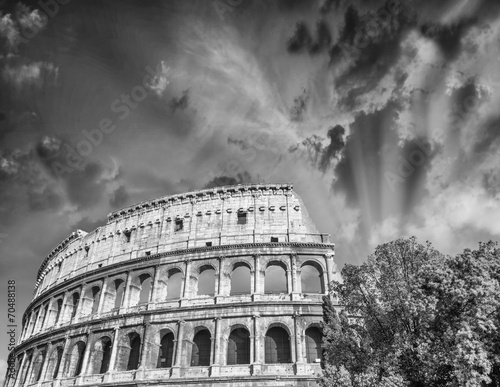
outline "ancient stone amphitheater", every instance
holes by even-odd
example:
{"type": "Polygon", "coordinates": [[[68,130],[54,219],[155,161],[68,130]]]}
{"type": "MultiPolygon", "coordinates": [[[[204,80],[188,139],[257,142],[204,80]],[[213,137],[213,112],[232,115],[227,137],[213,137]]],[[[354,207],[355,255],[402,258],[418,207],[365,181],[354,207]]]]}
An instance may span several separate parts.
{"type": "Polygon", "coordinates": [[[107,224],[89,233],[79,230],[71,234],[52,250],[42,263],[36,281],[34,298],[24,314],[22,334],[15,351],[17,377],[6,381],[6,386],[140,385],[195,386],[314,386],[320,373],[322,302],[328,283],[338,275],[334,261],[334,246],[327,235],[319,233],[309,217],[302,201],[289,184],[258,184],[221,187],[165,197],[137,204],[109,214],[107,224]]]}

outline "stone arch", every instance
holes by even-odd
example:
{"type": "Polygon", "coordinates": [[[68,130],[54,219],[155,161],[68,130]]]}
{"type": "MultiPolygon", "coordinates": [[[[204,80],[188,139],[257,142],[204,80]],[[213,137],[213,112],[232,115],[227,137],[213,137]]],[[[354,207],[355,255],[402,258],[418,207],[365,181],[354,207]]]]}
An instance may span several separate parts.
{"type": "Polygon", "coordinates": [[[157,368],[168,368],[172,367],[174,359],[175,347],[175,340],[176,342],[175,334],[172,330],[168,328],[164,328],[159,331],[159,349],[157,359],[157,368]]]}
{"type": "Polygon", "coordinates": [[[33,359],[34,354],[32,350],[26,352],[26,361],[24,366],[22,370],[20,371],[22,372],[20,376],[21,384],[22,385],[26,384],[28,380],[28,372],[31,366],[33,359]]]}
{"type": "Polygon", "coordinates": [[[73,291],[70,296],[68,301],[69,303],[68,312],[68,316],[70,320],[71,320],[76,317],[77,314],[80,301],[80,291],[73,291]]]}
{"type": "Polygon", "coordinates": [[[118,371],[125,371],[137,369],[139,365],[140,359],[141,344],[142,338],[141,334],[134,329],[131,329],[120,337],[118,354],[117,355],[117,367],[116,367],[118,371]]]}
{"type": "Polygon", "coordinates": [[[134,273],[129,274],[133,276],[128,289],[128,296],[129,306],[137,306],[137,305],[149,302],[151,294],[152,286],[153,272],[151,268],[146,270],[142,270],[134,273]]]}
{"type": "Polygon", "coordinates": [[[265,363],[269,364],[282,363],[292,363],[292,342],[290,332],[290,330],[287,325],[280,322],[270,323],[266,331],[264,341],[264,355],[265,363]]]}
{"type": "Polygon", "coordinates": [[[212,342],[212,337],[211,333],[207,328],[203,327],[198,327],[194,329],[194,334],[192,342],[190,362],[191,366],[208,366],[211,364],[212,342]]]}
{"type": "Polygon", "coordinates": [[[305,358],[307,363],[316,363],[321,362],[322,356],[322,349],[321,347],[323,334],[318,324],[312,323],[304,330],[305,348],[306,355],[305,358]]]}
{"type": "Polygon", "coordinates": [[[68,354],[68,359],[66,362],[66,370],[65,374],[69,377],[75,377],[80,375],[82,371],[83,360],[84,354],[86,348],[86,344],[83,340],[79,340],[74,343],[71,348],[68,354]]]}
{"type": "Polygon", "coordinates": [[[94,314],[98,312],[99,301],[101,294],[102,286],[102,282],[96,283],[98,282],[88,285],[83,294],[81,301],[81,316],[86,316],[94,314]]]}
{"type": "Polygon", "coordinates": [[[40,381],[44,362],[46,357],[46,348],[44,348],[36,351],[34,358],[30,376],[29,381],[30,384],[33,383],[40,381]]]}
{"type": "Polygon", "coordinates": [[[226,363],[227,365],[231,365],[250,364],[251,360],[250,355],[251,350],[250,349],[251,344],[250,335],[251,337],[250,330],[243,324],[234,324],[229,330],[229,335],[227,338],[226,363]]]}
{"type": "Polygon", "coordinates": [[[118,309],[120,308],[123,302],[124,293],[125,293],[126,276],[123,274],[121,275],[115,276],[107,280],[106,289],[105,293],[103,295],[104,298],[102,308],[103,313],[118,309]]]}
{"type": "Polygon", "coordinates": [[[184,276],[183,270],[177,267],[171,267],[167,272],[166,295],[165,299],[169,300],[174,299],[180,299],[182,296],[182,287],[184,276]]]}
{"type": "Polygon", "coordinates": [[[58,373],[62,362],[63,345],[62,343],[52,348],[50,355],[49,353],[48,364],[47,369],[44,378],[46,380],[52,380],[56,379],[58,373]]]}
{"type": "Polygon", "coordinates": [[[289,293],[288,284],[288,279],[287,274],[288,266],[281,260],[270,260],[267,264],[265,270],[264,289],[265,293],[289,293]]]}
{"type": "Polygon", "coordinates": [[[105,373],[109,371],[112,343],[112,339],[109,335],[105,334],[94,340],[92,351],[89,364],[89,374],[101,374],[105,373]]]}
{"type": "Polygon", "coordinates": [[[196,295],[201,296],[205,295],[206,296],[211,296],[215,295],[216,276],[217,272],[213,265],[209,264],[205,264],[199,266],[197,271],[198,275],[196,279],[196,295]]]}
{"type": "Polygon", "coordinates": [[[325,293],[324,282],[324,278],[325,272],[323,266],[315,260],[307,260],[301,264],[300,269],[300,277],[301,293],[310,293],[321,294],[325,293]]]}
{"type": "Polygon", "coordinates": [[[248,262],[244,261],[238,261],[232,265],[232,270],[230,274],[230,295],[247,294],[251,294],[251,284],[252,280],[251,275],[251,266],[248,262]]]}

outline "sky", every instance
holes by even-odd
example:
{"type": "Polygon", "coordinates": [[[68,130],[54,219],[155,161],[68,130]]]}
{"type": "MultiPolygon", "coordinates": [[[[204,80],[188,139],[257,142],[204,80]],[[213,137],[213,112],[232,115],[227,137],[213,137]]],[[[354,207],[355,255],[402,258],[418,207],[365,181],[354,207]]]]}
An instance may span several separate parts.
{"type": "MultiPolygon", "coordinates": [[[[0,282],[3,289],[0,310],[7,311],[7,280],[16,280],[18,334],[22,315],[31,298],[38,267],[51,249],[75,229],[90,231],[105,223],[109,211],[159,196],[228,184],[261,183],[292,183],[321,232],[332,234],[338,266],[362,263],[378,244],[414,234],[420,243],[430,242],[443,253],[454,255],[483,241],[500,239],[500,3],[495,0],[265,0],[101,1],[90,0],[0,1],[0,282]]],[[[5,376],[8,336],[0,336],[0,381],[5,376]]],[[[6,332],[7,320],[3,312],[1,322],[6,332]]]]}

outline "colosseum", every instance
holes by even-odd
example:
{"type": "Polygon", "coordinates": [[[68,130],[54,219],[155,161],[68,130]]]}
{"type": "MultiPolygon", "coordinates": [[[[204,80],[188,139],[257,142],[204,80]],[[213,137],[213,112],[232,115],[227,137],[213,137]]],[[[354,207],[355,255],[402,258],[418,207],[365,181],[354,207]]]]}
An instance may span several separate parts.
{"type": "Polygon", "coordinates": [[[91,232],[75,231],[54,248],[43,261],[37,275],[33,299],[23,316],[23,329],[18,344],[12,353],[16,363],[16,378],[7,379],[6,387],[35,386],[109,385],[118,386],[160,385],[175,386],[316,386],[320,374],[322,302],[328,283],[339,275],[334,262],[334,247],[327,234],[319,233],[309,216],[301,199],[290,184],[257,184],[220,187],[164,197],[140,203],[109,214],[107,224],[91,232]]]}

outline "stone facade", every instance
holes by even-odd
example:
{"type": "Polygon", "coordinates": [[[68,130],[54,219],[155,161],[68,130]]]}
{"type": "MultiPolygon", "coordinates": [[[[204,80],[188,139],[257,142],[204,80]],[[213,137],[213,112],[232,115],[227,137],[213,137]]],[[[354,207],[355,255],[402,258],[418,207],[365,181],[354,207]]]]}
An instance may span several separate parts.
{"type": "Polygon", "coordinates": [[[338,278],[334,257],[334,247],[327,234],[320,234],[309,217],[302,201],[289,184],[228,186],[165,197],[141,203],[110,214],[106,225],[88,233],[78,229],[53,249],[43,262],[38,273],[34,298],[24,314],[22,334],[12,355],[16,360],[17,378],[6,380],[6,387],[36,386],[108,385],[232,386],[316,386],[316,380],[321,371],[318,356],[319,324],[322,319],[321,296],[326,294],[328,282],[338,278]]]}

